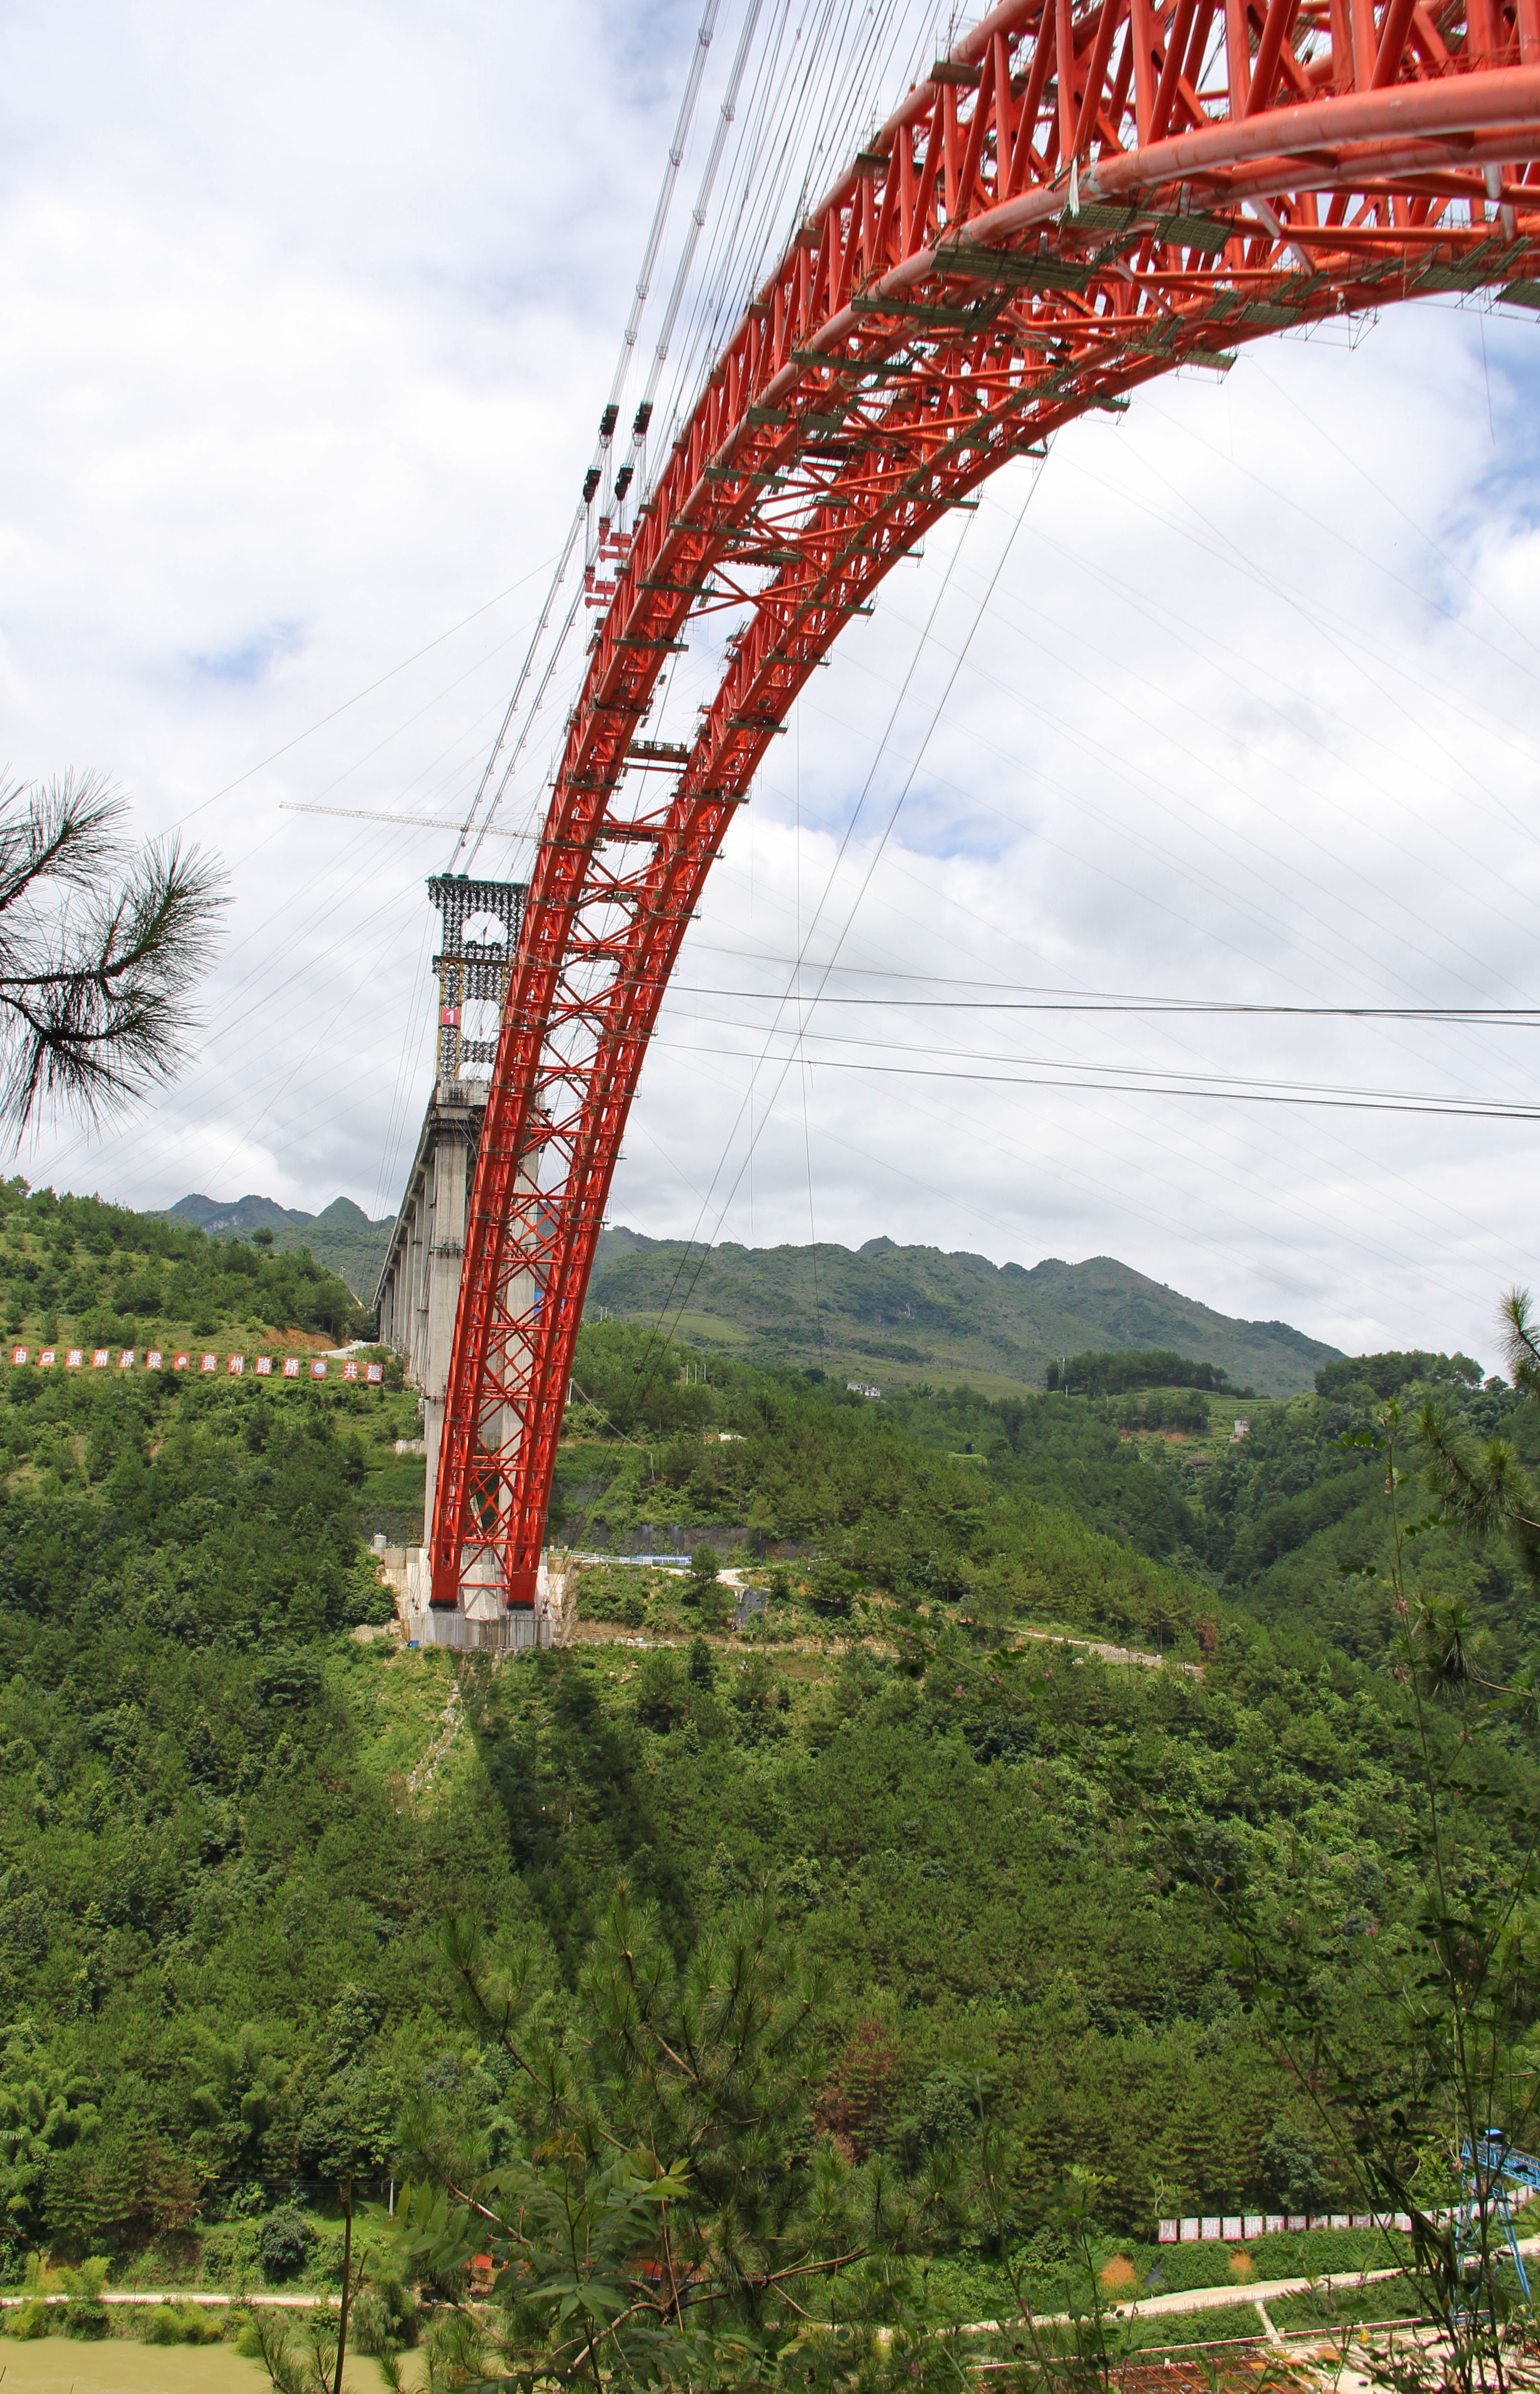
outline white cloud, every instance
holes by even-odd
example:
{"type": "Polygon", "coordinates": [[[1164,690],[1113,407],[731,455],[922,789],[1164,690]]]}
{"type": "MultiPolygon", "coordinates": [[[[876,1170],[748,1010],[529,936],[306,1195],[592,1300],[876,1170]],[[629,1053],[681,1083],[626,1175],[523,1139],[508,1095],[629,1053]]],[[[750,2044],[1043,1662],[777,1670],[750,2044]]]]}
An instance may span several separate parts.
{"type": "MultiPolygon", "coordinates": [[[[1145,391],[1124,421],[1067,431],[1037,482],[1011,467],[976,517],[934,537],[816,678],[715,875],[635,1112],[612,1211],[653,1232],[690,1230],[725,1151],[726,1236],[799,1239],[817,1234],[856,1242],[877,1231],[1020,1259],[1108,1252],[1229,1310],[1289,1318],[1344,1345],[1462,1342],[1488,1354],[1496,1292],[1534,1269],[1527,1126],[907,1077],[876,1065],[1016,1058],[1528,1099],[1531,1033],[1391,1026],[820,1007],[810,1015],[810,1076],[787,1075],[746,1170],[748,1061],[766,1009],[713,993],[777,987],[823,901],[808,952],[845,994],[893,994],[895,974],[1286,1002],[1513,1004],[1533,992],[1540,565],[1534,524],[1533,328],[1440,305],[1394,311],[1357,337],[1277,343],[1244,354],[1226,384],[1187,378],[1145,391]],[[872,785],[832,886],[836,846],[868,775],[872,785]]],[[[145,1204],[251,1189],[316,1206],[341,1189],[380,1212],[414,1135],[428,1069],[425,875],[442,857],[413,833],[280,813],[281,799],[450,815],[473,787],[592,443],[698,12],[397,7],[201,11],[13,10],[0,63],[0,751],[20,773],[106,766],[133,791],[146,829],[185,820],[228,857],[237,900],[197,1061],[163,1102],[101,1141],[46,1137],[24,1169],[145,1204]],[[474,619],[310,737],[309,728],[465,617],[474,619]]],[[[536,790],[567,695],[557,690],[518,786],[536,790]]],[[[681,720],[704,693],[710,659],[682,659],[670,709],[681,720]]]]}

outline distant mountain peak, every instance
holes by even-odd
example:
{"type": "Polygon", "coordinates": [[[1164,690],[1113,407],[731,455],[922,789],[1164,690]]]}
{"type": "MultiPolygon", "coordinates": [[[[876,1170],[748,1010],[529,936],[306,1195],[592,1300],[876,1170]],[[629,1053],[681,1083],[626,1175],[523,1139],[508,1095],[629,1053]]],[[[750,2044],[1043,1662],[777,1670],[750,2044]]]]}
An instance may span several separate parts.
{"type": "Polygon", "coordinates": [[[339,1195],[312,1218],[318,1227],[322,1225],[356,1231],[388,1228],[394,1220],[394,1216],[388,1216],[379,1223],[374,1223],[355,1202],[339,1195]]]}
{"type": "Polygon", "coordinates": [[[191,1225],[214,1239],[249,1238],[259,1230],[270,1230],[275,1250],[307,1247],[317,1262],[338,1273],[363,1305],[372,1305],[393,1215],[374,1222],[354,1201],[339,1195],[318,1214],[285,1207],[264,1196],[251,1193],[234,1201],[216,1201],[197,1192],[185,1197],[156,1217],[191,1225]]]}
{"type": "Polygon", "coordinates": [[[315,1218],[302,1210],[288,1209],[259,1194],[248,1194],[233,1201],[216,1201],[196,1192],[181,1198],[160,1217],[184,1220],[206,1230],[247,1230],[261,1227],[302,1227],[315,1218]]]}

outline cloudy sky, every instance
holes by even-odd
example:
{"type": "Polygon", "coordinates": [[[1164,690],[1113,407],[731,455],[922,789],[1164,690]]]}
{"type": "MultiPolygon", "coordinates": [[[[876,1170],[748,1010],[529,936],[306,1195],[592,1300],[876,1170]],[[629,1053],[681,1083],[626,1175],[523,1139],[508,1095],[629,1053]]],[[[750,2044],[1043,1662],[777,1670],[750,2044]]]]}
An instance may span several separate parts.
{"type": "MultiPolygon", "coordinates": [[[[1324,1094],[1530,1101],[1534,1031],[1033,1010],[1045,991],[1310,1005],[1512,1006],[1535,999],[1540,629],[1535,323],[1432,302],[1356,328],[1252,349],[1227,378],[1178,377],[1006,472],[890,583],[809,690],[717,865],[635,1109],[611,1212],[649,1233],[858,1243],[878,1231],[1007,1260],[1109,1254],[1230,1312],[1286,1319],[1345,1347],[1461,1343],[1491,1362],[1499,1291],[1538,1272],[1530,1124],[1278,1102],[1280,1084],[1324,1094]],[[1257,1085],[1222,1102],[1184,1093],[1183,1074],[1257,1085]]],[[[181,825],[224,859],[234,901],[187,1073],[150,1109],[103,1136],[48,1128],[11,1168],[141,1205],[256,1190],[314,1210],[340,1192],[388,1212],[428,1095],[432,927],[422,884],[453,846],[442,835],[283,809],[322,805],[458,822],[475,788],[593,449],[703,3],[234,7],[12,4],[0,33],[0,756],[18,779],[95,766],[130,793],[143,832],[181,825]]],[[[889,0],[838,11],[851,64],[774,151],[756,87],[816,56],[823,0],[768,0],[663,392],[688,383],[737,259],[776,228],[930,42],[933,10],[889,0]]],[[[744,0],[723,0],[639,352],[648,355],[735,52],[744,0]]],[[[561,670],[528,742],[504,817],[515,828],[536,809],[572,677],[561,670]]],[[[668,719],[682,723],[711,684],[706,641],[677,670],[668,719]]],[[[480,866],[517,875],[529,849],[492,841],[480,866]]]]}

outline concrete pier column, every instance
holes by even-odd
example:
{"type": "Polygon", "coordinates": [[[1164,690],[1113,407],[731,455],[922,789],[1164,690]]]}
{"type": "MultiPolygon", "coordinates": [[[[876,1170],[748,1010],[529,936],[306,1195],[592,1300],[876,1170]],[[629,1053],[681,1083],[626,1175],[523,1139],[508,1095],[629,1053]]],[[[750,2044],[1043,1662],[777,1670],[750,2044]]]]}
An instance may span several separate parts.
{"type": "Polygon", "coordinates": [[[436,1142],[430,1166],[431,1198],[427,1261],[428,1297],[426,1348],[420,1385],[425,1401],[424,1429],[427,1460],[425,1529],[431,1521],[467,1217],[470,1148],[464,1137],[448,1137],[436,1142]]]}
{"type": "Polygon", "coordinates": [[[430,1100],[376,1292],[380,1334],[401,1356],[407,1381],[421,1398],[425,1451],[425,1535],[431,1519],[474,1164],[485,1106],[485,1085],[454,1082],[440,1084],[430,1100]]]}
{"type": "MultiPolygon", "coordinates": [[[[425,1535],[435,1503],[447,1390],[471,1192],[487,1099],[486,1084],[465,1075],[494,1064],[526,892],[523,886],[454,875],[430,880],[428,893],[442,916],[443,950],[432,959],[440,983],[436,1079],[376,1290],[380,1337],[401,1357],[408,1384],[419,1394],[425,1446],[425,1535]]],[[[402,1605],[414,1635],[434,1644],[516,1646],[537,1642],[544,1616],[504,1607],[500,1541],[467,1555],[461,1604],[432,1611],[423,1548],[407,1549],[402,1605]]],[[[518,1437],[523,1427],[510,1409],[498,1404],[480,1430],[483,1445],[497,1450],[518,1437]]],[[[535,1293],[533,1283],[513,1295],[516,1308],[529,1306],[535,1293]]]]}

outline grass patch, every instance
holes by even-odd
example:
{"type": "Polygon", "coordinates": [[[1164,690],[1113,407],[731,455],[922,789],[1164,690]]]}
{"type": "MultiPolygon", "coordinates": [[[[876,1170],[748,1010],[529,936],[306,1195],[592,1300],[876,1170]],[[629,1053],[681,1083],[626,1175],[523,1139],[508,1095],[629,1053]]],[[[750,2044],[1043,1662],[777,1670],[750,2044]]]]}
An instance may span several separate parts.
{"type": "Polygon", "coordinates": [[[392,1453],[384,1464],[368,1467],[358,1491],[361,1504],[385,1506],[399,1510],[422,1509],[425,1503],[426,1464],[424,1456],[395,1456],[392,1453]]]}
{"type": "Polygon", "coordinates": [[[1362,2285],[1324,2287],[1274,2299],[1268,2306],[1270,2318],[1281,2332],[1332,2328],[1363,2322],[1409,2319],[1425,2315],[1427,2308],[1414,2282],[1402,2277],[1362,2285]]]}
{"type": "Polygon", "coordinates": [[[330,1670],[361,1731],[357,1760],[373,1780],[388,1782],[408,1778],[445,1733],[444,1713],[454,1682],[453,1654],[446,1649],[404,1651],[388,1640],[365,1647],[347,1642],[330,1670]]]}
{"type": "Polygon", "coordinates": [[[1265,2333],[1256,2305],[1249,2302],[1237,2303],[1142,2319],[1134,2323],[1139,2349],[1154,2349],[1262,2338],[1265,2333]]]}

